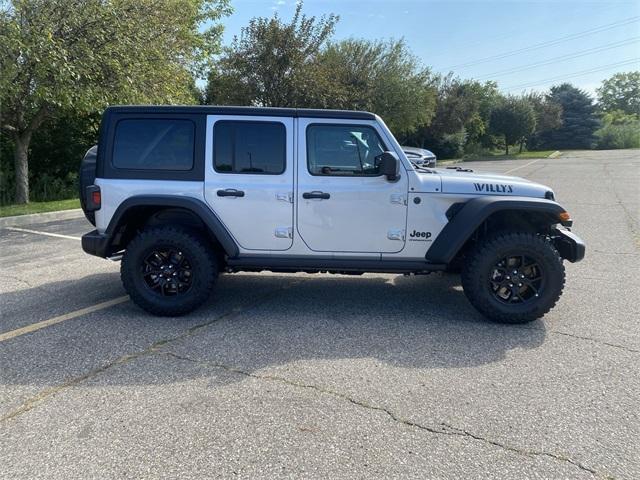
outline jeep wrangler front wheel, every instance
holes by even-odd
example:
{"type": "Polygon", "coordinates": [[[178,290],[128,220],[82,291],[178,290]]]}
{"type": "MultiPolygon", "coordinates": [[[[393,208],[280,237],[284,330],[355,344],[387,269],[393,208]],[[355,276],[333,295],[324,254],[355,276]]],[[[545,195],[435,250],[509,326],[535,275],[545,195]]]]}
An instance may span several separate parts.
{"type": "Polygon", "coordinates": [[[464,266],[462,274],[462,283],[467,299],[486,317],[504,323],[523,323],[532,321],[545,315],[556,303],[562,293],[565,280],[565,272],[561,257],[553,245],[542,236],[529,233],[506,233],[488,239],[476,246],[464,266]]]}
{"type": "Polygon", "coordinates": [[[216,259],[205,239],[196,232],[191,230],[168,226],[147,229],[138,234],[128,245],[122,260],[121,269],[121,278],[126,291],[137,305],[154,315],[165,316],[179,316],[190,312],[206,301],[213,287],[217,274],[217,266],[216,259]]]}

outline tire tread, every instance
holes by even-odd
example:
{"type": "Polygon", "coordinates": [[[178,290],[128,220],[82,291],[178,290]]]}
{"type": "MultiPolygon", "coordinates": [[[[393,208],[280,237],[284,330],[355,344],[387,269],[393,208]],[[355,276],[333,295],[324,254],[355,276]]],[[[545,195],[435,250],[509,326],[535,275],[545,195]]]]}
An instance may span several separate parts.
{"type": "MultiPolygon", "coordinates": [[[[529,322],[542,317],[554,307],[562,294],[565,283],[565,271],[561,256],[551,242],[536,234],[521,232],[505,232],[489,238],[477,245],[468,256],[461,275],[462,283],[465,294],[474,307],[487,317],[498,322],[515,324],[529,322]],[[495,253],[514,244],[521,245],[535,250],[544,256],[557,271],[560,275],[560,283],[553,295],[543,303],[537,302],[529,311],[513,313],[500,308],[494,303],[483,283],[482,264],[486,258],[495,256],[495,253]]],[[[546,272],[547,276],[555,272],[546,272]]]]}

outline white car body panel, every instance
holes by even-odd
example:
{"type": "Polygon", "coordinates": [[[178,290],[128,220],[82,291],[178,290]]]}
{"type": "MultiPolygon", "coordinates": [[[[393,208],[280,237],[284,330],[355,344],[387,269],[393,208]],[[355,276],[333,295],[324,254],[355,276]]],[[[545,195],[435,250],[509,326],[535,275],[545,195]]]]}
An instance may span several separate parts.
{"type": "Polygon", "coordinates": [[[96,229],[103,234],[115,212],[122,202],[131,197],[141,195],[164,195],[181,197],[183,196],[203,200],[203,187],[202,182],[194,181],[152,180],[122,179],[114,179],[96,178],[95,184],[99,186],[101,190],[102,202],[102,207],[95,212],[96,224],[96,229]]]}

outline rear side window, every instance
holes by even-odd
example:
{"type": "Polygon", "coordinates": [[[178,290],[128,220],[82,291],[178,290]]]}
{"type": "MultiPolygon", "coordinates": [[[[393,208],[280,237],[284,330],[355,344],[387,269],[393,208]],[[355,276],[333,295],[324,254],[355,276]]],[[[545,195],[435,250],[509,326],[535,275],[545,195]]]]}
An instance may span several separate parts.
{"type": "Polygon", "coordinates": [[[278,122],[223,121],[217,121],[214,128],[214,167],[217,172],[222,173],[251,174],[270,174],[275,175],[282,174],[286,167],[286,130],[283,124],[278,122]]]}
{"type": "Polygon", "coordinates": [[[151,170],[170,170],[177,171],[192,170],[194,162],[194,147],[195,125],[191,120],[169,119],[124,119],[117,123],[114,141],[112,162],[114,167],[122,169],[151,170]]]}

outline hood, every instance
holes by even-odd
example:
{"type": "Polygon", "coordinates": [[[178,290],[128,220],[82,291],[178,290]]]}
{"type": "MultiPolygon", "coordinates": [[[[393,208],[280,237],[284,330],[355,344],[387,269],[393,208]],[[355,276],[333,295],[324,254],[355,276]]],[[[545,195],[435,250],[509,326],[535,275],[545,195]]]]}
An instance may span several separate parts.
{"type": "MultiPolygon", "coordinates": [[[[442,193],[461,194],[523,196],[541,198],[552,198],[553,192],[550,188],[544,185],[519,177],[488,173],[480,173],[469,171],[450,169],[435,169],[435,172],[440,175],[442,188],[442,193]]],[[[420,176],[430,174],[424,174],[419,172],[420,176]]]]}
{"type": "Polygon", "coordinates": [[[431,157],[435,157],[435,155],[430,151],[426,149],[415,147],[401,146],[402,150],[406,153],[410,153],[423,156],[431,157]]]}

